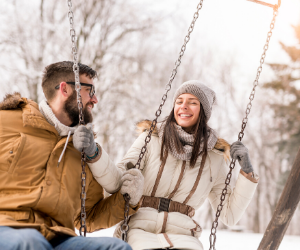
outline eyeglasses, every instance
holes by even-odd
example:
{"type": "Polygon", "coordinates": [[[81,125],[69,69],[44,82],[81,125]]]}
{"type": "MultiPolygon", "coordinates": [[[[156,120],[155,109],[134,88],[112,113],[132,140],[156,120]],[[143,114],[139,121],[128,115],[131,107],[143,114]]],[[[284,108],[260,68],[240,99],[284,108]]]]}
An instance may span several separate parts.
{"type": "MultiPolygon", "coordinates": [[[[83,83],[80,82],[81,85],[86,87],[90,87],[90,91],[89,94],[90,98],[94,98],[93,97],[95,93],[95,89],[93,84],[83,83]]],[[[75,82],[66,82],[67,84],[74,85],[75,87],[75,82]]],[[[58,86],[55,86],[55,89],[59,89],[60,85],[56,85],[58,86]]]]}

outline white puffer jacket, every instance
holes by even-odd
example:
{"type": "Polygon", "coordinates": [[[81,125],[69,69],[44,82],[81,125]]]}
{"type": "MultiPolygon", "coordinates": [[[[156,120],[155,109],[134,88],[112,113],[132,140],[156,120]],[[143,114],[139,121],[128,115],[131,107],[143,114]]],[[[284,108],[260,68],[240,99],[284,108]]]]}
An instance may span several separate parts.
{"type": "MultiPolygon", "coordinates": [[[[128,242],[134,250],[148,249],[167,248],[198,250],[204,249],[199,239],[201,232],[201,228],[193,219],[186,215],[176,212],[169,212],[165,226],[164,221],[165,212],[158,212],[155,208],[141,207],[135,215],[131,216],[129,224],[130,228],[128,235],[128,242]],[[162,232],[164,226],[165,231],[162,232]]],[[[228,163],[229,145],[221,140],[217,142],[219,150],[216,148],[208,152],[208,156],[203,170],[202,175],[195,192],[186,204],[197,210],[204,202],[207,197],[215,211],[220,201],[220,196],[225,184],[225,179],[229,170],[228,163]]],[[[228,192],[220,218],[224,224],[231,226],[236,224],[239,220],[253,197],[257,184],[251,181],[241,174],[239,174],[234,190],[228,187],[228,192]]],[[[141,163],[141,170],[144,176],[145,181],[143,194],[147,196],[151,195],[161,165],[160,156],[161,145],[158,135],[154,132],[151,140],[148,145],[146,153],[141,163]]],[[[169,153],[155,196],[167,198],[174,189],[176,185],[182,170],[183,161],[176,159],[169,153]]],[[[177,190],[172,200],[182,203],[189,194],[195,183],[200,166],[201,156],[197,161],[196,165],[192,170],[187,162],[183,173],[183,177],[177,190]]],[[[105,188],[106,182],[110,190],[116,190],[121,186],[117,184],[117,179],[107,172],[115,173],[115,167],[112,162],[104,158],[105,154],[97,163],[97,165],[106,162],[106,166],[98,167],[94,166],[90,167],[99,183],[105,188]],[[112,178],[113,182],[109,182],[108,178],[112,178]],[[111,188],[114,182],[115,187],[111,188]],[[102,169],[112,169],[109,171],[102,169]],[[106,174],[101,174],[103,170],[106,174]]],[[[125,171],[124,167],[125,163],[130,162],[134,164],[137,162],[141,149],[144,145],[147,132],[143,132],[135,141],[121,162],[117,165],[120,170],[125,171]]],[[[149,127],[149,123],[143,122],[139,124],[141,130],[147,130],[149,127]]]]}

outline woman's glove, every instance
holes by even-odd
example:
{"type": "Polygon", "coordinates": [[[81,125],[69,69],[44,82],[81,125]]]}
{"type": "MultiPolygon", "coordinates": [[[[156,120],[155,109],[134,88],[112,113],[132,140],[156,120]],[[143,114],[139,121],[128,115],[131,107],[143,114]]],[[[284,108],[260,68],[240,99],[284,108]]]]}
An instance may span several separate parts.
{"type": "Polygon", "coordinates": [[[95,154],[97,147],[94,139],[94,135],[91,127],[87,128],[86,126],[82,125],[80,125],[75,131],[73,137],[73,144],[76,149],[80,152],[82,151],[82,148],[84,148],[84,152],[89,156],[93,156],[95,154]]]}
{"type": "Polygon", "coordinates": [[[248,149],[244,146],[242,142],[238,141],[235,141],[231,146],[230,152],[231,158],[235,159],[233,160],[238,160],[242,170],[246,173],[250,173],[254,171],[251,163],[250,158],[248,151],[248,149]]]}
{"type": "Polygon", "coordinates": [[[132,169],[125,171],[122,178],[121,179],[122,182],[121,193],[122,194],[128,193],[131,199],[130,199],[129,203],[134,206],[139,202],[143,194],[144,180],[144,178],[140,170],[136,169],[132,169]]]}

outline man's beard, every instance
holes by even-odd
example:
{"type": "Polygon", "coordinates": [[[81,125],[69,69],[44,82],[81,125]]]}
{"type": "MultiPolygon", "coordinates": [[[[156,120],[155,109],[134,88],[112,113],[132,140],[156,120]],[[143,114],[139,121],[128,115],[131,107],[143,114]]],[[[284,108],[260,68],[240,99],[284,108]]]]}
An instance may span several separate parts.
{"type": "MultiPolygon", "coordinates": [[[[71,127],[73,127],[79,124],[79,111],[77,101],[77,92],[74,90],[72,95],[70,96],[69,96],[64,105],[64,110],[67,114],[69,118],[72,122],[71,127]]],[[[93,119],[91,112],[88,111],[88,105],[92,105],[93,107],[93,103],[92,102],[88,102],[83,109],[83,115],[85,124],[90,123],[94,120],[93,119]]]]}

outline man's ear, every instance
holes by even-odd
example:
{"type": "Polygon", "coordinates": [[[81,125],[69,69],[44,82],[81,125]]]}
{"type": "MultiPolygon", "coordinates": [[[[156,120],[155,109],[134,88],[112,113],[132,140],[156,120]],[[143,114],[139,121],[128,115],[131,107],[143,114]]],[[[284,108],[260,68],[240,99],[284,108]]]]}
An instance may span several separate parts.
{"type": "Polygon", "coordinates": [[[60,93],[62,97],[68,98],[71,94],[72,90],[70,86],[67,86],[69,85],[65,82],[61,82],[60,85],[59,89],[59,93],[60,93]]]}

